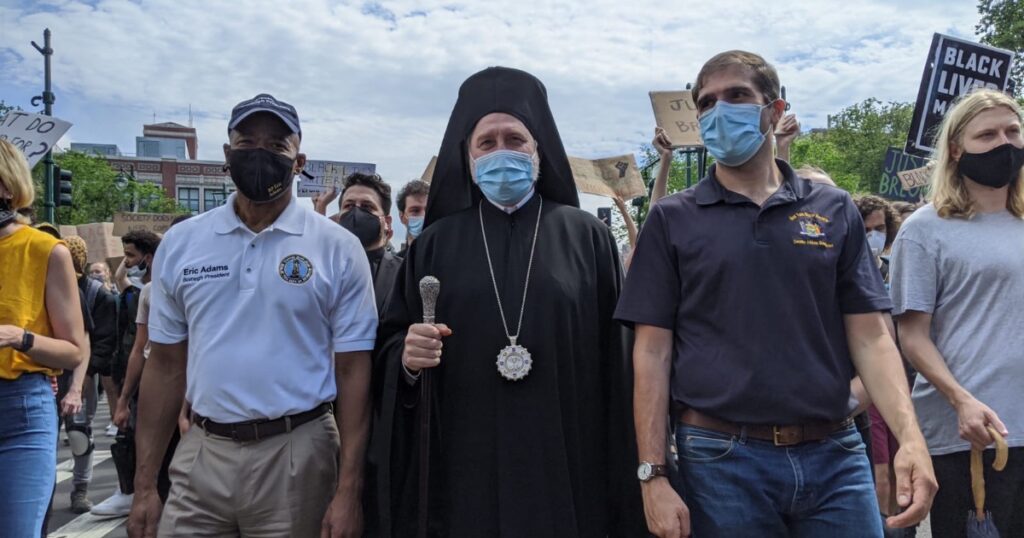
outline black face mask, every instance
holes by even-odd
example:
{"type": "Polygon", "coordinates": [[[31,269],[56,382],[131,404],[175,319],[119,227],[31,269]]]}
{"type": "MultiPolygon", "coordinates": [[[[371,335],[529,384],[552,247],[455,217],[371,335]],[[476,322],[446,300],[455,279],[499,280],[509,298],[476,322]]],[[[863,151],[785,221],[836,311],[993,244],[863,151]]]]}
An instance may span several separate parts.
{"type": "Polygon", "coordinates": [[[341,216],[339,222],[343,227],[355,235],[360,241],[364,248],[369,248],[380,239],[381,233],[381,222],[378,216],[360,207],[354,207],[341,216]]]}
{"type": "Polygon", "coordinates": [[[232,180],[238,189],[245,197],[254,202],[259,203],[271,202],[279,198],[289,191],[294,178],[294,159],[259,148],[254,149],[231,149],[227,161],[232,180]]]}
{"type": "Polygon", "coordinates": [[[0,229],[15,220],[17,213],[10,208],[10,201],[4,198],[0,198],[0,229]]]}
{"type": "Polygon", "coordinates": [[[1020,170],[1024,164],[1024,148],[1018,148],[1012,144],[1008,143],[997,147],[985,153],[963,153],[958,164],[958,173],[980,184],[995,188],[1000,188],[1009,184],[1019,177],[1020,170]]]}

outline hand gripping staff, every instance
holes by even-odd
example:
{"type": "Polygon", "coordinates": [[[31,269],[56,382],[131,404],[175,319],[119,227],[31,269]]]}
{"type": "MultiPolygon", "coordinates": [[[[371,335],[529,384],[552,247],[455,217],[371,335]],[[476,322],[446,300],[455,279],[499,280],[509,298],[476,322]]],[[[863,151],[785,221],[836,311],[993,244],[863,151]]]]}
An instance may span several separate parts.
{"type": "MultiPolygon", "coordinates": [[[[429,369],[423,369],[421,383],[420,412],[419,459],[419,468],[418,487],[419,491],[418,510],[418,526],[417,537],[426,538],[428,529],[429,489],[429,468],[430,430],[432,399],[432,377],[429,369]]],[[[440,282],[436,277],[427,275],[420,280],[419,287],[423,310],[423,324],[434,324],[436,304],[440,288],[440,282]]]]}

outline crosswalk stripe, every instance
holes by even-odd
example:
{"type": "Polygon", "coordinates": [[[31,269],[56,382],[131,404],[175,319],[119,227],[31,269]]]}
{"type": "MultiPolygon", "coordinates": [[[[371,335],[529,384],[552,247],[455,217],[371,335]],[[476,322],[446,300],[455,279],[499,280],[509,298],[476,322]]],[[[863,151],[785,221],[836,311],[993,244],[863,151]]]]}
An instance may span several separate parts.
{"type": "Polygon", "coordinates": [[[72,520],[68,523],[57,530],[48,534],[48,538],[101,538],[120,526],[128,519],[124,517],[112,518],[102,518],[86,513],[72,520]]]}
{"type": "MultiPolygon", "coordinates": [[[[57,465],[56,481],[58,484],[73,477],[73,471],[74,459],[70,458],[57,465]]],[[[99,465],[106,460],[111,458],[110,450],[100,450],[98,449],[94,451],[92,464],[93,468],[99,465]]]]}

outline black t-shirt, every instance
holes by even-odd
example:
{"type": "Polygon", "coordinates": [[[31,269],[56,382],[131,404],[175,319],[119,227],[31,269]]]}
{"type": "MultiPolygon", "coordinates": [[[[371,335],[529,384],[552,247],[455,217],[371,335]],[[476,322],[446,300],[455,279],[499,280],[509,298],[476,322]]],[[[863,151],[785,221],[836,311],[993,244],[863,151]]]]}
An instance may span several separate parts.
{"type": "Polygon", "coordinates": [[[785,162],[776,161],[785,176],[782,186],[760,207],[745,197],[725,189],[715,178],[715,166],[697,186],[659,201],[652,207],[641,234],[614,317],[628,324],[646,324],[674,331],[671,391],[673,405],[692,408],[726,420],[754,424],[792,424],[815,420],[839,420],[848,414],[849,381],[855,375],[846,340],[843,315],[891,310],[891,303],[867,243],[862,219],[848,192],[800,179],[785,162]]]}

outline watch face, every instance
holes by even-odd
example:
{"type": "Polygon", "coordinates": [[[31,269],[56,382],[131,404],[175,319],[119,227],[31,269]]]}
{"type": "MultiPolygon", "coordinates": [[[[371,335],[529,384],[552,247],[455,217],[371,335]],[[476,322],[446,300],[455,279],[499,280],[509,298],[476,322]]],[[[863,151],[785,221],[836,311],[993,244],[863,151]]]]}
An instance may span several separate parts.
{"type": "Polygon", "coordinates": [[[651,464],[647,463],[641,463],[638,469],[637,473],[638,479],[642,481],[646,481],[650,479],[652,472],[652,468],[651,464]]]}

